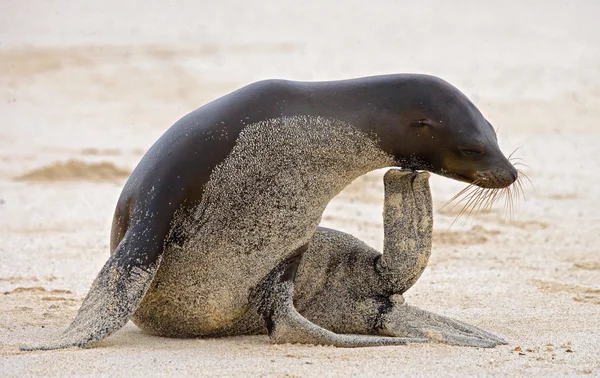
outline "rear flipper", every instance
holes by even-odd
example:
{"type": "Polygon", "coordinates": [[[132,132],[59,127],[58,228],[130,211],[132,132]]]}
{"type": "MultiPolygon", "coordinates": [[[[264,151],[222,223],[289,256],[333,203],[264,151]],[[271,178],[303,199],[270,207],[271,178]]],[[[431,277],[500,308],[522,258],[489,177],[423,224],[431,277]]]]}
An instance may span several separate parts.
{"type": "Polygon", "coordinates": [[[72,347],[88,347],[107,337],[124,326],[138,307],[153,279],[160,262],[162,247],[162,242],[157,236],[145,239],[150,227],[146,227],[145,231],[140,233],[139,226],[142,222],[136,222],[138,226],[130,229],[95,279],[74,320],[68,328],[56,339],[42,345],[21,347],[25,351],[62,349],[72,347]]]}
{"type": "Polygon", "coordinates": [[[163,173],[154,171],[148,180],[132,180],[133,184],[126,184],[116,209],[113,224],[111,246],[114,251],[94,281],[73,322],[57,339],[35,346],[22,347],[21,350],[49,350],[73,347],[90,347],[123,327],[136,311],[152,282],[161,261],[166,238],[171,230],[171,221],[174,213],[182,201],[184,192],[178,187],[172,187],[167,184],[173,180],[164,179],[158,184],[153,178],[163,173]]]}
{"type": "Polygon", "coordinates": [[[42,345],[21,347],[25,351],[62,349],[72,347],[88,347],[107,337],[125,325],[140,303],[154,276],[159,262],[149,266],[131,266],[132,261],[122,258],[119,253],[115,253],[109,259],[93,283],[83,303],[71,325],[56,339],[42,345]]]}
{"type": "Polygon", "coordinates": [[[130,217],[128,209],[120,212],[118,207],[115,216],[117,230],[113,229],[113,237],[123,237],[120,241],[113,239],[118,245],[96,278],[74,320],[68,328],[56,339],[40,345],[22,347],[21,350],[49,350],[73,347],[89,347],[107,337],[124,326],[138,308],[158,269],[161,259],[166,236],[170,229],[170,214],[178,203],[163,200],[159,194],[164,193],[157,190],[153,192],[156,196],[147,200],[143,207],[134,208],[130,217]],[[124,218],[127,222],[118,222],[124,218]],[[160,213],[161,217],[156,216],[160,213]]]}
{"type": "MultiPolygon", "coordinates": [[[[282,269],[276,269],[264,282],[258,298],[258,309],[265,319],[270,336],[273,342],[278,344],[291,343],[322,345],[328,345],[340,347],[359,347],[393,345],[400,345],[411,343],[426,342],[428,338],[418,337],[391,337],[338,334],[325,329],[311,322],[303,316],[294,308],[293,299],[294,284],[293,280],[299,260],[298,256],[283,264],[282,269]]],[[[346,310],[342,308],[340,312],[346,310]]]]}
{"type": "Polygon", "coordinates": [[[505,340],[490,333],[471,325],[446,317],[439,315],[411,306],[406,305],[401,295],[394,295],[389,298],[393,306],[388,312],[382,315],[380,334],[388,336],[399,337],[411,337],[415,338],[424,337],[431,341],[454,345],[472,347],[483,347],[488,348],[497,346],[507,344],[505,340]]]}

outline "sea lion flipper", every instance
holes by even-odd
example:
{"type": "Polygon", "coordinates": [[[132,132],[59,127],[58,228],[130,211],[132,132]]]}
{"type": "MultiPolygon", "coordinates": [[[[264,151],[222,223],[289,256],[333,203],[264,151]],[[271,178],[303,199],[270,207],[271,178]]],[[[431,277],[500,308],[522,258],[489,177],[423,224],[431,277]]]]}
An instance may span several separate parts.
{"type": "Polygon", "coordinates": [[[275,344],[294,343],[320,345],[329,345],[339,347],[359,347],[393,345],[402,345],[410,343],[428,342],[428,339],[424,337],[392,337],[370,336],[343,334],[337,334],[321,327],[311,322],[296,311],[293,305],[292,295],[293,291],[293,284],[290,280],[279,284],[275,288],[276,296],[272,317],[266,322],[271,323],[269,335],[275,344]]]}
{"type": "Polygon", "coordinates": [[[400,345],[411,343],[425,342],[429,339],[422,337],[389,337],[337,334],[315,324],[299,313],[294,306],[293,296],[295,275],[303,253],[307,250],[307,246],[299,248],[296,255],[284,262],[268,275],[257,292],[253,294],[256,308],[264,317],[271,340],[276,344],[293,343],[321,345],[328,345],[340,347],[358,347],[392,345],[400,345]]]}
{"type": "Polygon", "coordinates": [[[478,347],[492,347],[506,343],[503,339],[473,326],[405,304],[401,294],[410,288],[421,275],[426,266],[431,253],[433,221],[431,194],[428,181],[429,172],[414,172],[391,169],[384,176],[385,195],[384,206],[384,253],[377,263],[376,269],[383,280],[382,285],[396,293],[389,298],[389,308],[381,316],[381,334],[396,337],[425,337],[433,341],[454,345],[478,347]]]}
{"type": "Polygon", "coordinates": [[[379,274],[389,285],[392,292],[402,294],[414,285],[426,267],[431,252],[433,223],[432,200],[429,184],[430,173],[426,172],[415,172],[396,169],[389,169],[384,176],[385,197],[384,202],[384,251],[376,266],[379,274]]]}
{"type": "Polygon", "coordinates": [[[413,306],[406,305],[400,295],[395,295],[390,298],[393,305],[389,311],[382,316],[382,324],[380,333],[384,335],[396,337],[426,337],[431,341],[454,345],[472,347],[481,347],[488,348],[506,344],[508,343],[503,339],[479,328],[456,320],[423,310],[413,306]]]}
{"type": "Polygon", "coordinates": [[[115,251],[108,260],[94,281],[75,318],[68,328],[57,339],[40,345],[23,347],[20,350],[46,350],[61,349],[73,347],[88,347],[98,342],[124,326],[138,307],[153,279],[161,259],[161,253],[156,253],[155,249],[163,247],[152,243],[153,238],[144,238],[147,232],[141,232],[134,227],[129,229],[115,251]]]}

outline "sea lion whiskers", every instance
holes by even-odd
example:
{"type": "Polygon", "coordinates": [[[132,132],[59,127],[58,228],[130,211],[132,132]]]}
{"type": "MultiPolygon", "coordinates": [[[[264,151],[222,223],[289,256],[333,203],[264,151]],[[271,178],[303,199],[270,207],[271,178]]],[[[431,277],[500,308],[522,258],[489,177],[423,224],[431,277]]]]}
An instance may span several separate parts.
{"type": "MultiPolygon", "coordinates": [[[[477,188],[476,184],[477,180],[464,188],[441,206],[438,210],[434,212],[437,213],[441,211],[460,197],[476,189],[477,188]]],[[[451,210],[455,208],[460,202],[464,201],[464,198],[463,198],[452,206],[449,210],[451,210]]]]}
{"type": "Polygon", "coordinates": [[[450,226],[451,227],[465,212],[471,208],[471,212],[469,212],[469,216],[467,218],[471,216],[471,213],[477,203],[481,203],[483,199],[482,196],[485,191],[481,187],[477,186],[481,181],[477,178],[475,181],[463,189],[452,198],[439,208],[436,213],[452,203],[457,199],[460,198],[460,200],[453,204],[449,210],[451,211],[460,204],[465,203],[454,220],[450,226]]]}
{"type": "Polygon", "coordinates": [[[449,226],[450,229],[463,215],[467,214],[464,222],[475,217],[481,212],[485,212],[490,210],[494,203],[498,202],[502,199],[509,200],[505,202],[511,202],[512,198],[509,194],[507,194],[510,189],[506,188],[485,188],[474,186],[470,188],[469,194],[466,195],[453,205],[452,209],[463,203],[462,207],[457,215],[449,226]]]}
{"type": "Polygon", "coordinates": [[[479,177],[474,181],[455,195],[438,209],[436,213],[450,205],[450,211],[462,204],[462,208],[449,227],[450,229],[463,215],[467,214],[465,221],[470,218],[475,217],[481,212],[490,211],[494,204],[504,200],[504,216],[511,220],[514,215],[515,206],[526,200],[525,191],[525,180],[534,188],[533,184],[525,172],[520,167],[525,167],[529,168],[529,166],[523,162],[523,158],[512,156],[520,148],[517,148],[509,155],[508,159],[517,171],[517,177],[511,185],[503,188],[486,188],[477,186],[486,179],[483,177],[479,177]]]}

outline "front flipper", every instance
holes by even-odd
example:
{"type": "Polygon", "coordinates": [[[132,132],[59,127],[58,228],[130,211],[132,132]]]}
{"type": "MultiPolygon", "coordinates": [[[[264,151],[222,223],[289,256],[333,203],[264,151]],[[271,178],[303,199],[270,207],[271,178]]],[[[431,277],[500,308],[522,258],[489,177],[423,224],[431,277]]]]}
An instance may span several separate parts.
{"type": "Polygon", "coordinates": [[[404,304],[404,301],[401,295],[392,295],[390,299],[392,306],[390,310],[382,315],[379,333],[383,335],[397,337],[427,338],[431,341],[454,345],[470,347],[481,347],[488,348],[508,344],[505,340],[481,329],[453,319],[422,310],[418,308],[404,304]]]}
{"type": "Polygon", "coordinates": [[[394,169],[389,169],[384,176],[384,185],[385,193],[383,214],[384,218],[384,251],[377,263],[377,269],[382,279],[394,293],[404,293],[414,285],[425,269],[431,253],[433,224],[432,201],[429,184],[430,173],[426,172],[416,172],[394,169]]]}

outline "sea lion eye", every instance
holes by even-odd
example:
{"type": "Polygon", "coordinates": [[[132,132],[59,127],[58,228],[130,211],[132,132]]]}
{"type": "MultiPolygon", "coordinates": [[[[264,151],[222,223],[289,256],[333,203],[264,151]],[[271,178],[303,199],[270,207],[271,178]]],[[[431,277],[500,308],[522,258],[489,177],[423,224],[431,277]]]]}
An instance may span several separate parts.
{"type": "Polygon", "coordinates": [[[482,153],[484,152],[480,150],[466,149],[461,149],[462,152],[467,155],[477,155],[482,153]]]}
{"type": "Polygon", "coordinates": [[[422,120],[417,121],[411,125],[414,127],[424,127],[429,125],[429,124],[426,119],[425,121],[424,119],[422,120]]]}

